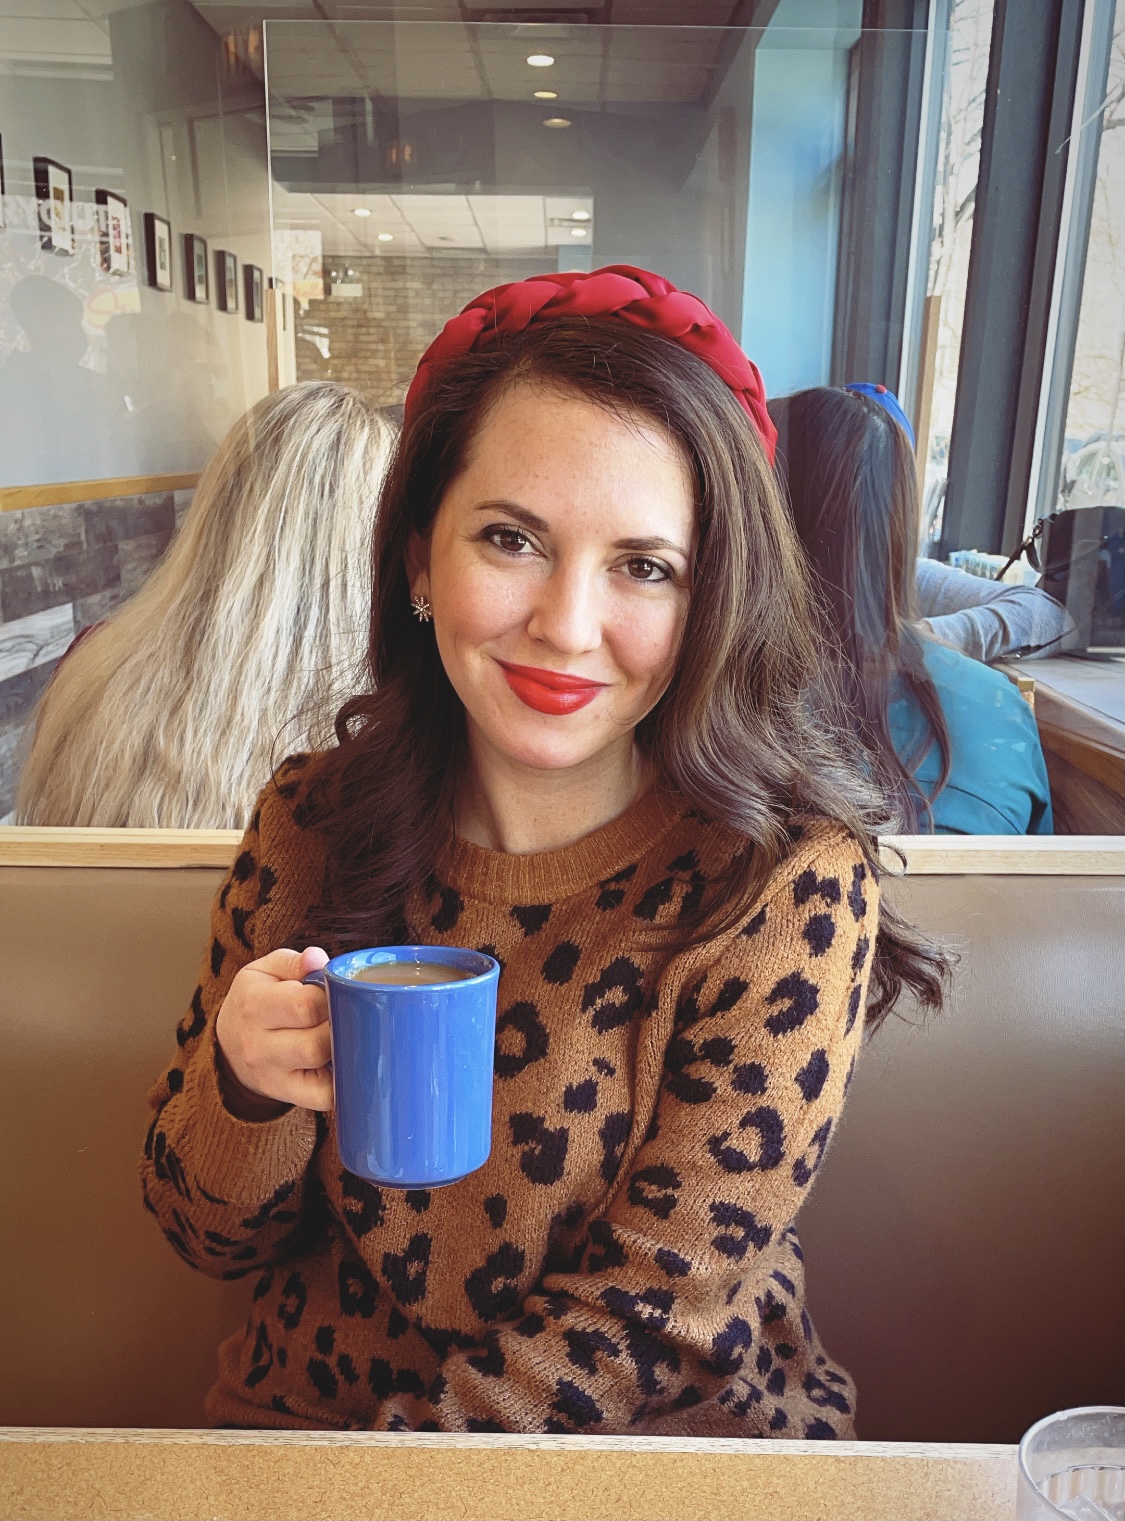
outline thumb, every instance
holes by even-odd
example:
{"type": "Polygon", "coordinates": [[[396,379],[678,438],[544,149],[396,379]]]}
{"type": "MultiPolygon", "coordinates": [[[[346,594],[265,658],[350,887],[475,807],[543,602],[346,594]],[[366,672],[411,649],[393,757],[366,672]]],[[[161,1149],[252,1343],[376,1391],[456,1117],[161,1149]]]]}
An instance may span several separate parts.
{"type": "Polygon", "coordinates": [[[296,981],[325,965],[330,958],[324,950],[318,947],[310,947],[301,953],[285,948],[276,950],[252,963],[248,969],[271,977],[279,981],[296,981]]]}
{"type": "Polygon", "coordinates": [[[312,946],[305,949],[301,954],[297,976],[303,978],[313,971],[322,969],[328,962],[330,958],[326,951],[317,946],[312,946]]]}

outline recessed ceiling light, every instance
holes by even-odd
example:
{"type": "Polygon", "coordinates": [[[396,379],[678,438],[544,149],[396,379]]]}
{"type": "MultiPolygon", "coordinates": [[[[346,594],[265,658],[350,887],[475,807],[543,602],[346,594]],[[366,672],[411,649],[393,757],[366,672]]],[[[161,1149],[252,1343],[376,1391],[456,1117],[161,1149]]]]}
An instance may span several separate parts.
{"type": "Polygon", "coordinates": [[[387,232],[380,232],[377,236],[377,240],[381,242],[388,242],[392,241],[394,235],[387,232]]]}
{"type": "Polygon", "coordinates": [[[365,207],[355,207],[353,213],[356,217],[363,218],[369,218],[372,214],[371,210],[365,207]]]}
{"type": "Polygon", "coordinates": [[[586,238],[587,233],[585,228],[571,228],[571,236],[575,238],[586,238]]]}
{"type": "Polygon", "coordinates": [[[533,97],[540,100],[551,100],[559,98],[557,92],[549,90],[536,90],[533,97]]]}
{"type": "Polygon", "coordinates": [[[586,222],[591,219],[591,214],[588,210],[579,208],[572,213],[572,220],[577,221],[586,222]]]}
{"type": "Polygon", "coordinates": [[[538,67],[548,67],[553,65],[555,61],[554,56],[541,53],[537,53],[528,56],[526,60],[529,66],[538,67]]]}
{"type": "Polygon", "coordinates": [[[558,117],[552,117],[544,120],[543,124],[545,127],[558,129],[571,127],[572,123],[569,119],[558,117]]]}

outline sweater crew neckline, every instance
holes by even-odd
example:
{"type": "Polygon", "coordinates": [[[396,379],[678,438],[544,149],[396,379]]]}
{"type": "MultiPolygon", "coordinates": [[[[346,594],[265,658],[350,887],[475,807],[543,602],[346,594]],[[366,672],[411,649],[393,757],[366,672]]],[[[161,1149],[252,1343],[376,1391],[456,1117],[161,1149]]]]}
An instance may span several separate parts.
{"type": "Polygon", "coordinates": [[[557,902],[606,880],[638,860],[675,822],[683,810],[683,802],[654,786],[613,820],[572,844],[553,850],[526,854],[510,853],[481,846],[454,835],[441,852],[436,864],[439,877],[464,896],[491,903],[526,904],[557,902]]]}

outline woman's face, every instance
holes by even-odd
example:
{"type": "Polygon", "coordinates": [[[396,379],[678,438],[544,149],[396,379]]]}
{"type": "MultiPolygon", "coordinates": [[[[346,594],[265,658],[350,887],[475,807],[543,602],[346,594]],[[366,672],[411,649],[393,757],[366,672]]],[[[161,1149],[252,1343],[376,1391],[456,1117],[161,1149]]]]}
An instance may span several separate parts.
{"type": "Polygon", "coordinates": [[[528,384],[511,387],[493,404],[473,442],[466,466],[440,504],[429,539],[411,545],[410,589],[431,601],[437,643],[446,672],[466,711],[474,752],[489,751],[521,766],[554,770],[576,767],[631,747],[632,730],[662,697],[674,670],[688,608],[695,543],[693,492],[686,456],[670,435],[641,416],[622,418],[581,398],[528,384]]]}

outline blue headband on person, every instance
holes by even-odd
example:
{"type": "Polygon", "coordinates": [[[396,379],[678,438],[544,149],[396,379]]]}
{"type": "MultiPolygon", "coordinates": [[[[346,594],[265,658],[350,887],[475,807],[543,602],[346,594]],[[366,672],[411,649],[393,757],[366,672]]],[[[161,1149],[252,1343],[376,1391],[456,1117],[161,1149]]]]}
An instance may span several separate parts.
{"type": "Polygon", "coordinates": [[[868,397],[878,404],[896,421],[906,434],[912,448],[915,448],[915,436],[910,422],[896,396],[885,385],[865,383],[848,383],[844,388],[868,397]]]}

